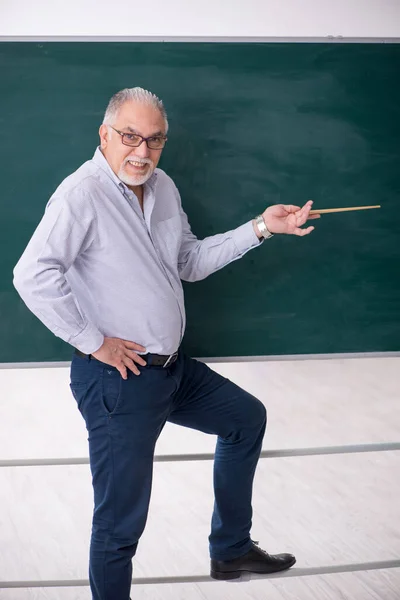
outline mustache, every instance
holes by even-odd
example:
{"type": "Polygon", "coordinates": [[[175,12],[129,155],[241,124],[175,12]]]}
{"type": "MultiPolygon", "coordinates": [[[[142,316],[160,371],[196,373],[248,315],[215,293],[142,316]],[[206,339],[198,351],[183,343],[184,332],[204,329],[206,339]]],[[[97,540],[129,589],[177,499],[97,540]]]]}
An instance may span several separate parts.
{"type": "Polygon", "coordinates": [[[137,162],[141,164],[147,164],[151,165],[153,164],[151,160],[147,158],[143,158],[129,157],[131,158],[126,158],[123,163],[123,165],[127,164],[129,161],[133,161],[137,162]]]}

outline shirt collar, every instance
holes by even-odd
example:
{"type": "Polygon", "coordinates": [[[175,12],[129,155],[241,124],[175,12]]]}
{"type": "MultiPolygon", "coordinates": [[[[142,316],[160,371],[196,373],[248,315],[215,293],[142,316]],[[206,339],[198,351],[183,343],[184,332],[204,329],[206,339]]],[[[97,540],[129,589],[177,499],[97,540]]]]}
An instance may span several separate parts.
{"type": "MultiPolygon", "coordinates": [[[[99,145],[95,151],[92,161],[99,167],[110,177],[123,193],[130,190],[118,177],[114,172],[102,152],[99,145]]],[[[157,180],[157,168],[145,184],[149,186],[154,193],[157,180]]]]}

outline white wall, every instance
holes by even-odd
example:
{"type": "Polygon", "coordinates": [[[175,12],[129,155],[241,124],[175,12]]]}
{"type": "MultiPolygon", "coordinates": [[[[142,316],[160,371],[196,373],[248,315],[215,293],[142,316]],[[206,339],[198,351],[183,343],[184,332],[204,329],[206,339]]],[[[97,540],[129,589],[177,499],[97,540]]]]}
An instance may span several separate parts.
{"type": "Polygon", "coordinates": [[[129,0],[69,0],[0,0],[0,36],[134,36],[147,37],[190,36],[299,37],[314,37],[339,36],[354,38],[366,37],[379,38],[400,37],[400,0],[170,0],[152,0],[148,2],[129,0]]]}

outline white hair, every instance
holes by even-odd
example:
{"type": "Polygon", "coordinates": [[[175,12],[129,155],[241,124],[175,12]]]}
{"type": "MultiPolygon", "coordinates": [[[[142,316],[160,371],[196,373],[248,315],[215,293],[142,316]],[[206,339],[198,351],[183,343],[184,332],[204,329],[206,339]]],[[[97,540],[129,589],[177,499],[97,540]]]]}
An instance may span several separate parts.
{"type": "Polygon", "coordinates": [[[149,105],[159,110],[165,122],[166,133],[168,129],[168,123],[166,111],[162,101],[153,93],[140,87],[136,87],[132,88],[126,88],[113,95],[109,102],[104,115],[103,123],[110,126],[114,121],[121,107],[125,102],[134,101],[149,105]]]}

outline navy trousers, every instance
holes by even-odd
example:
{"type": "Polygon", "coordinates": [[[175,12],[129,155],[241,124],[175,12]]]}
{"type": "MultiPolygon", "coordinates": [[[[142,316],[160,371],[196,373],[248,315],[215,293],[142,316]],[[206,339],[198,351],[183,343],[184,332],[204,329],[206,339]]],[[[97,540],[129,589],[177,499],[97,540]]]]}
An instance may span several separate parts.
{"type": "Polygon", "coordinates": [[[124,381],[117,369],[99,361],[74,355],[71,366],[71,389],[88,429],[89,452],[94,492],[94,509],[90,550],[89,576],[93,600],[129,600],[132,576],[132,560],[146,523],[152,483],[153,459],[156,441],[167,421],[218,436],[214,464],[214,489],[215,499],[209,539],[210,557],[224,561],[246,554],[252,545],[250,534],[252,514],[251,500],[254,474],[259,457],[266,425],[266,409],[260,401],[204,364],[188,357],[180,350],[178,359],[171,367],[139,366],[140,376],[128,371],[128,379],[124,381]]]}

